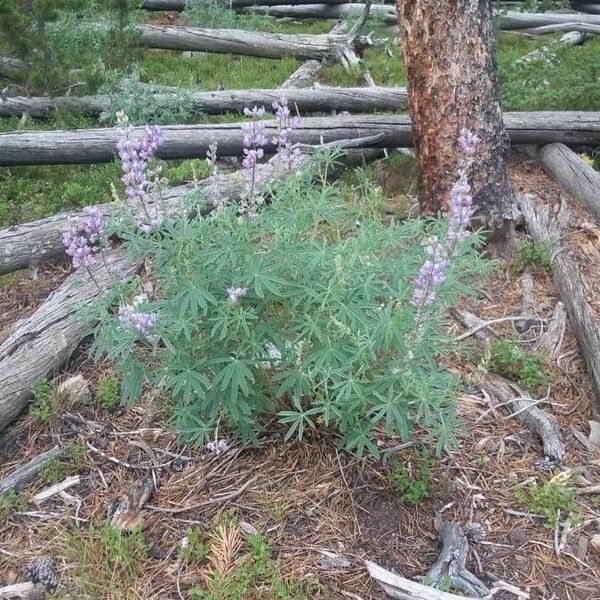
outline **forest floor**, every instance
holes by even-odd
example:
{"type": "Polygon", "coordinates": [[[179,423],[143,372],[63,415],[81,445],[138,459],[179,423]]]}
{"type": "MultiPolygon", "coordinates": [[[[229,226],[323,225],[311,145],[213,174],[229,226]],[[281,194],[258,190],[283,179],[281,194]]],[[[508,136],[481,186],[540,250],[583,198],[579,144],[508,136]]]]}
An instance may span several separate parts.
{"type": "MultiPolygon", "coordinates": [[[[494,408],[475,386],[465,386],[457,405],[462,428],[459,444],[433,460],[417,450],[419,444],[407,446],[381,432],[379,443],[386,460],[357,459],[339,450],[334,437],[320,428],[301,443],[283,443],[283,432],[273,423],[257,447],[235,445],[219,455],[180,445],[166,418],[165,399],[150,396],[134,408],[100,408],[98,383],[111,367],[92,363],[80,350],[58,381],[80,373],[88,381],[94,397],[52,407],[49,417],[33,410],[4,434],[0,451],[0,478],[57,443],[69,451],[45,467],[38,478],[17,496],[1,501],[0,585],[18,580],[22,567],[41,554],[53,556],[61,579],[57,598],[157,599],[172,598],[384,598],[382,591],[370,579],[363,562],[368,559],[409,578],[423,577],[438,555],[434,519],[443,506],[448,519],[462,526],[474,520],[484,526],[487,539],[474,545],[467,566],[484,581],[500,579],[529,592],[534,599],[592,600],[599,597],[600,555],[590,542],[600,530],[600,494],[577,494],[578,485],[600,483],[600,450],[589,441],[590,393],[575,340],[568,329],[555,361],[543,363],[549,389],[541,406],[557,417],[566,445],[565,469],[574,476],[565,486],[551,487],[547,483],[558,472],[544,462],[541,442],[503,409],[494,408]],[[142,531],[125,537],[107,527],[116,500],[151,478],[156,486],[143,510],[130,516],[142,531]],[[38,506],[29,501],[38,491],[77,473],[80,483],[38,506]],[[419,481],[427,496],[415,505],[407,504],[419,481]],[[520,494],[518,490],[545,490],[541,497],[520,494]]],[[[530,193],[553,207],[566,198],[574,213],[567,241],[580,257],[593,305],[600,304],[600,229],[535,165],[515,156],[511,176],[519,193],[530,193]]],[[[43,268],[35,280],[22,273],[0,289],[0,342],[11,324],[30,315],[66,274],[67,266],[58,264],[43,268]]],[[[481,297],[460,305],[486,321],[518,314],[522,311],[522,274],[515,262],[501,266],[481,284],[481,297]]],[[[526,269],[533,277],[536,316],[545,319],[552,315],[557,299],[549,273],[534,260],[526,269]]],[[[489,344],[470,336],[448,366],[465,380],[489,353],[489,344]]],[[[509,322],[491,327],[504,340],[518,339],[523,347],[535,345],[536,331],[517,334],[509,322]]],[[[447,326],[457,335],[466,330],[450,318],[447,326]]],[[[514,598],[501,591],[496,598],[514,598]]]]}

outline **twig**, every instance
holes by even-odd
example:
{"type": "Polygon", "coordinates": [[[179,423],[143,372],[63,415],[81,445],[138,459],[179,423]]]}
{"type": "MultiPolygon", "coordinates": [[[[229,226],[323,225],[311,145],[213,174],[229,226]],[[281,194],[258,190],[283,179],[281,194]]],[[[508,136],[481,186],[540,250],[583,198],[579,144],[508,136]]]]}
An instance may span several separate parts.
{"type": "Polygon", "coordinates": [[[524,317],[521,316],[517,317],[506,317],[494,319],[484,322],[483,322],[464,333],[458,336],[453,339],[454,342],[460,341],[467,338],[481,330],[492,325],[504,322],[522,321],[524,317]]]}

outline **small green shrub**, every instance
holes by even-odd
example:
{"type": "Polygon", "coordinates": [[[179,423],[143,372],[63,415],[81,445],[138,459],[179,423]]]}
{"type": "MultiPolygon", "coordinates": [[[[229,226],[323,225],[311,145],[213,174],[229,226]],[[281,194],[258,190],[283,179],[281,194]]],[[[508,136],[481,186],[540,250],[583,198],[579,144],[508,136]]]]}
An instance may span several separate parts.
{"type": "Polygon", "coordinates": [[[517,242],[516,251],[511,266],[513,270],[519,273],[523,271],[528,267],[532,265],[536,265],[546,270],[550,270],[552,263],[552,247],[550,244],[540,243],[527,239],[519,239],[517,242]]]}
{"type": "Polygon", "coordinates": [[[181,553],[184,559],[189,562],[199,562],[205,559],[208,553],[210,547],[205,532],[198,528],[189,528],[186,533],[187,545],[183,547],[181,553]]]}
{"type": "Polygon", "coordinates": [[[65,447],[63,454],[58,457],[54,457],[50,459],[43,465],[38,474],[38,480],[44,484],[51,485],[58,483],[62,481],[71,474],[80,470],[84,465],[87,454],[85,447],[75,442],[69,442],[65,447]]]}
{"type": "Polygon", "coordinates": [[[96,389],[96,395],[101,406],[108,410],[112,410],[117,407],[120,401],[120,382],[118,378],[111,374],[106,374],[99,378],[96,389]]]}
{"type": "Polygon", "coordinates": [[[55,416],[55,387],[51,382],[41,379],[35,383],[32,390],[33,398],[30,404],[30,414],[41,424],[47,424],[51,422],[55,416]]]}
{"type": "Polygon", "coordinates": [[[539,486],[536,484],[523,487],[517,487],[514,491],[515,498],[526,507],[529,512],[539,514],[543,514],[546,518],[546,526],[550,529],[554,530],[558,524],[560,510],[560,518],[565,518],[572,512],[575,520],[579,519],[580,506],[576,499],[577,495],[576,490],[572,487],[550,481],[539,486]]]}
{"type": "Polygon", "coordinates": [[[13,511],[22,511],[26,510],[27,502],[23,496],[13,489],[0,495],[0,528],[4,527],[10,516],[13,511]]]}
{"type": "Polygon", "coordinates": [[[487,364],[487,370],[514,381],[530,393],[537,394],[544,393],[549,385],[550,377],[543,359],[539,356],[530,354],[523,350],[517,341],[511,340],[494,340],[490,346],[487,364]]]}
{"type": "Polygon", "coordinates": [[[401,498],[404,503],[414,506],[429,496],[434,459],[433,455],[429,449],[423,448],[416,453],[416,459],[414,468],[412,470],[406,462],[398,460],[392,463],[389,476],[392,485],[401,498]]]}

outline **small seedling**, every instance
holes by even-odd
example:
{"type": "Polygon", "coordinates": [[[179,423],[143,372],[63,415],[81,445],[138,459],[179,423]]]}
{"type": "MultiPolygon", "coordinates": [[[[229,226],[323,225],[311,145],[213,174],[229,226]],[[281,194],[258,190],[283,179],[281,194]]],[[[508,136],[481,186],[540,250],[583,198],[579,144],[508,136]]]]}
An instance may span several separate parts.
{"type": "Polygon", "coordinates": [[[38,474],[38,480],[43,483],[49,485],[53,485],[62,481],[72,473],[81,469],[85,461],[87,454],[85,448],[80,444],[73,442],[69,442],[65,447],[64,451],[61,457],[54,457],[50,459],[43,465],[38,474]]]}
{"type": "Polygon", "coordinates": [[[424,448],[417,452],[414,468],[410,468],[408,464],[403,461],[397,461],[392,464],[390,475],[390,480],[394,488],[400,496],[403,502],[410,505],[415,505],[429,496],[432,474],[433,460],[433,456],[428,448],[424,448]]]}
{"type": "Polygon", "coordinates": [[[113,375],[107,374],[100,377],[97,384],[96,395],[101,406],[108,410],[112,410],[116,408],[120,401],[120,381],[113,375]]]}
{"type": "Polygon", "coordinates": [[[544,392],[549,384],[549,376],[543,360],[540,356],[530,354],[523,350],[515,340],[496,340],[490,346],[486,370],[516,382],[527,391],[533,394],[539,394],[544,392]]]}
{"type": "Polygon", "coordinates": [[[27,504],[24,497],[13,489],[1,495],[0,496],[0,528],[4,527],[10,515],[14,511],[20,511],[25,510],[27,504]]]}
{"type": "Polygon", "coordinates": [[[518,273],[523,272],[528,266],[537,265],[545,270],[550,270],[552,263],[552,248],[550,244],[536,242],[532,240],[520,239],[517,242],[515,255],[512,261],[511,266],[512,270],[518,273]]]}
{"type": "Polygon", "coordinates": [[[32,390],[33,398],[30,407],[30,414],[41,424],[47,424],[51,422],[55,415],[55,388],[52,383],[43,379],[39,379],[34,385],[32,390]]]}
{"type": "Polygon", "coordinates": [[[199,562],[205,559],[209,550],[209,544],[203,531],[198,528],[189,528],[186,533],[187,543],[182,549],[181,554],[184,559],[188,562],[199,562]]]}
{"type": "Polygon", "coordinates": [[[536,484],[524,487],[517,487],[514,491],[515,498],[526,507],[529,512],[539,514],[543,514],[546,518],[546,527],[553,530],[558,526],[560,516],[566,517],[572,513],[571,520],[579,519],[580,507],[576,499],[576,491],[573,487],[550,481],[538,486],[536,484]]]}

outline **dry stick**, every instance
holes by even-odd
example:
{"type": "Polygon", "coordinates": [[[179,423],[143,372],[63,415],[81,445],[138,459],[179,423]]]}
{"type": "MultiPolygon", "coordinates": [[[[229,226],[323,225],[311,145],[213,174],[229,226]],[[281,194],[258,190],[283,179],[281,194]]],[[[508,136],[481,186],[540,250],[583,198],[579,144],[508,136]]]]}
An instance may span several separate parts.
{"type": "MultiPolygon", "coordinates": [[[[34,479],[41,468],[51,459],[59,457],[63,452],[63,448],[56,446],[55,447],[35,457],[25,465],[19,467],[8,475],[4,479],[0,480],[0,496],[10,490],[17,490],[26,485],[34,479]]],[[[0,411],[0,419],[2,414],[0,411]]],[[[0,379],[3,377],[0,374],[0,379]]],[[[0,407],[3,405],[0,402],[0,407]]]]}
{"type": "Polygon", "coordinates": [[[74,476],[68,477],[62,481],[41,491],[31,498],[31,502],[38,505],[44,502],[55,495],[70,488],[80,483],[80,478],[78,474],[74,476]]]}
{"type": "MultiPolygon", "coordinates": [[[[43,164],[80,164],[109,162],[114,159],[119,133],[114,127],[82,130],[64,131],[18,131],[0,133],[0,166],[13,166],[43,164]]],[[[382,114],[305,118],[295,133],[295,142],[313,145],[366,137],[363,147],[395,148],[412,146],[410,118],[404,114],[382,114]]],[[[557,142],[584,145],[600,144],[600,112],[519,112],[504,114],[505,126],[513,144],[543,144],[557,142]]],[[[164,142],[157,152],[157,157],[165,159],[204,158],[212,140],[218,142],[219,156],[241,156],[243,148],[243,133],[238,122],[217,124],[177,125],[162,127],[164,142]]],[[[266,125],[268,138],[277,132],[276,120],[267,120],[266,125]]],[[[268,145],[264,152],[274,152],[274,145],[268,145]]],[[[143,130],[134,127],[133,135],[139,135],[143,130]]]]}
{"type": "Polygon", "coordinates": [[[595,313],[587,299],[588,295],[579,273],[579,267],[568,251],[557,252],[560,242],[568,225],[570,215],[566,204],[562,202],[560,210],[556,216],[550,214],[549,206],[537,205],[531,196],[524,196],[519,199],[521,209],[529,235],[538,243],[552,244],[553,248],[552,276],[555,286],[566,309],[573,331],[578,342],[592,388],[592,410],[596,416],[600,415],[600,327],[595,313]]]}
{"type": "Polygon", "coordinates": [[[564,444],[559,426],[555,417],[537,407],[535,401],[521,388],[517,384],[497,375],[477,370],[471,377],[474,382],[486,391],[492,404],[497,407],[510,405],[514,410],[512,414],[522,425],[537,435],[542,440],[545,456],[560,463],[564,459],[565,453],[564,444]]]}
{"type": "MultiPolygon", "coordinates": [[[[285,95],[286,99],[299,113],[326,112],[334,109],[344,111],[361,113],[397,110],[405,105],[407,101],[406,87],[379,87],[365,88],[357,87],[343,88],[322,86],[306,89],[289,87],[288,79],[285,95]]],[[[96,117],[111,109],[111,99],[105,96],[71,97],[41,97],[13,96],[0,99],[0,116],[19,116],[26,114],[32,117],[45,119],[50,118],[55,110],[62,107],[96,117]]],[[[272,103],[279,100],[282,95],[281,91],[270,89],[250,89],[186,93],[187,103],[193,112],[199,114],[217,114],[243,112],[244,108],[263,105],[267,111],[273,112],[272,103]]],[[[321,67],[321,62],[312,60],[304,64],[300,73],[296,71],[292,76],[294,82],[300,83],[315,75],[321,67]]],[[[174,94],[156,93],[153,98],[158,102],[168,102],[174,94]]]]}
{"type": "Polygon", "coordinates": [[[596,222],[600,224],[600,173],[582,159],[568,147],[560,143],[544,145],[537,154],[538,161],[543,168],[562,188],[576,199],[594,218],[596,222]]]}

